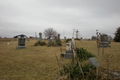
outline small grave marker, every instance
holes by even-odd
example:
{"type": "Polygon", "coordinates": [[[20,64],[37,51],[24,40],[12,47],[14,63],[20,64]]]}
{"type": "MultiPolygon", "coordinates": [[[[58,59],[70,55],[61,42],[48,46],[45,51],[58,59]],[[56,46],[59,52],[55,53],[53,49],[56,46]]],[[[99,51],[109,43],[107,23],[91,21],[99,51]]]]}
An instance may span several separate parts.
{"type": "Polygon", "coordinates": [[[93,66],[97,67],[98,64],[96,60],[94,59],[96,58],[89,58],[88,64],[93,66]]]}

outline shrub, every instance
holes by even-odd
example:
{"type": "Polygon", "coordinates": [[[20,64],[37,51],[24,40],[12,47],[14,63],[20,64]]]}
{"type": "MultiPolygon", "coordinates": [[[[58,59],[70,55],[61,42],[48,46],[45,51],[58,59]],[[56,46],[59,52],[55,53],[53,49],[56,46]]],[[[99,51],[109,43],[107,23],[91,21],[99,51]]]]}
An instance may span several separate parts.
{"type": "MultiPolygon", "coordinates": [[[[69,65],[69,63],[63,66],[63,68],[59,71],[61,76],[66,75],[67,75],[68,80],[84,80],[84,79],[88,80],[92,80],[96,79],[96,67],[91,65],[86,64],[83,66],[81,66],[84,76],[83,76],[79,66],[78,61],[77,63],[73,62],[75,63],[71,62],[69,65]]],[[[87,58],[94,57],[94,55],[93,55],[85,49],[82,48],[78,49],[80,48],[76,48],[76,52],[77,56],[78,57],[80,61],[87,60],[89,59],[87,58]]]]}
{"type": "Polygon", "coordinates": [[[95,67],[91,65],[85,64],[83,67],[82,65],[83,74],[84,72],[84,77],[82,76],[82,72],[81,72],[77,61],[77,64],[74,63],[73,65],[72,63],[64,65],[62,70],[59,71],[61,76],[63,75],[67,75],[68,77],[68,79],[74,80],[78,79],[76,80],[81,80],[85,79],[90,80],[94,80],[96,77],[96,67],[95,67]]]}
{"type": "Polygon", "coordinates": [[[79,38],[75,38],[74,40],[81,40],[79,38]]]}
{"type": "Polygon", "coordinates": [[[56,45],[54,42],[46,44],[48,45],[46,46],[62,46],[62,42],[57,40],[56,41],[56,45]]]}
{"type": "Polygon", "coordinates": [[[94,55],[93,55],[85,49],[83,48],[78,49],[80,48],[76,48],[76,52],[77,56],[78,57],[80,61],[87,60],[91,57],[94,57],[94,55]]]}
{"type": "Polygon", "coordinates": [[[35,46],[39,46],[37,45],[43,46],[47,44],[43,41],[44,42],[37,41],[34,45],[35,46]]]}
{"type": "Polygon", "coordinates": [[[62,42],[57,40],[56,41],[56,45],[61,46],[62,46],[62,42]]]}
{"type": "Polygon", "coordinates": [[[66,39],[66,43],[69,43],[67,42],[72,40],[70,39],[66,39]]]}

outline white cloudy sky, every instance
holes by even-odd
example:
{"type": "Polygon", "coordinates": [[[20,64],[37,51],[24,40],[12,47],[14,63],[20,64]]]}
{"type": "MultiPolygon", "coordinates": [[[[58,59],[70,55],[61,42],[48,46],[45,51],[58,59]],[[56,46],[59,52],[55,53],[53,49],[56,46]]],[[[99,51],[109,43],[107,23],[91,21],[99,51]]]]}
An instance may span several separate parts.
{"type": "Polygon", "coordinates": [[[105,33],[113,37],[114,37],[114,34],[113,34],[116,30],[117,27],[120,26],[120,0],[0,0],[0,36],[5,37],[12,37],[19,34],[24,34],[28,36],[34,36],[36,31],[37,33],[45,31],[43,30],[50,27],[51,27],[55,29],[57,32],[61,34],[61,37],[63,37],[64,30],[67,37],[72,37],[73,29],[79,29],[80,33],[78,34],[82,34],[82,37],[85,38],[91,38],[92,35],[96,35],[96,29],[98,29],[100,33],[105,33]]]}

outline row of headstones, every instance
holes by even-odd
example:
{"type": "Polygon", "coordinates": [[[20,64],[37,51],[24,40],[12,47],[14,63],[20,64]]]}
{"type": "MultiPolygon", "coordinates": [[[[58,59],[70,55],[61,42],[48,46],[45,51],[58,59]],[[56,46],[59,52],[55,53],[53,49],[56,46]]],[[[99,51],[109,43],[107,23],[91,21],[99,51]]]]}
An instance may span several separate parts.
{"type": "MultiPolygon", "coordinates": [[[[39,35],[39,39],[41,43],[42,41],[42,33],[40,31],[39,35]]],[[[60,41],[60,34],[57,35],[57,40],[60,41]]],[[[49,40],[50,42],[52,41],[50,40],[49,40]]]]}
{"type": "MultiPolygon", "coordinates": [[[[18,49],[26,48],[25,45],[25,37],[23,36],[19,36],[18,41],[18,46],[15,48],[18,49]]],[[[39,36],[39,41],[42,42],[42,33],[40,31],[39,36]]],[[[57,41],[60,41],[60,34],[58,34],[57,37],[57,41]]],[[[52,39],[49,39],[48,44],[51,44],[52,43],[52,39]]],[[[54,43],[55,45],[56,43],[56,39],[54,43]]]]}

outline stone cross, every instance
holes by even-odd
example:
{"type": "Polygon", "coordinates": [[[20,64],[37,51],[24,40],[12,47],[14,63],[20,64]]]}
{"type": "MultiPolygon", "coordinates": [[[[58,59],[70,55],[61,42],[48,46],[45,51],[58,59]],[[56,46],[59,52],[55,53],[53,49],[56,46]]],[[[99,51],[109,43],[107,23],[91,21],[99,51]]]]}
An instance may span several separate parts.
{"type": "Polygon", "coordinates": [[[40,31],[39,35],[39,39],[41,43],[42,41],[42,33],[40,31]]]}

